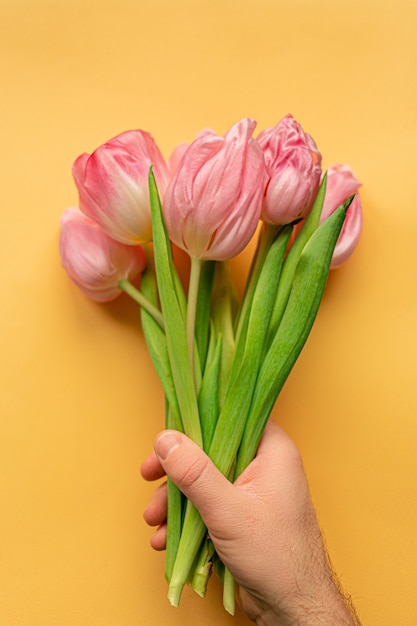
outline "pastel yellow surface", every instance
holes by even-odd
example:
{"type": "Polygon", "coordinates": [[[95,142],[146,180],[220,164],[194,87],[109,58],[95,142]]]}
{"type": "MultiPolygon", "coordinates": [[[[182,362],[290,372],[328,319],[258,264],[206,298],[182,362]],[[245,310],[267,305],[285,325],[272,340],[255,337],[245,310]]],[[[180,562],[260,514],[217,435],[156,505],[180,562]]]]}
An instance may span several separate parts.
{"type": "MultiPolygon", "coordinates": [[[[286,0],[113,0],[0,0],[1,116],[1,267],[0,600],[0,626],[97,626],[250,624],[239,610],[233,619],[222,609],[220,586],[214,578],[204,602],[186,589],[179,610],[169,607],[163,573],[165,555],[152,552],[142,512],[154,488],[141,480],[138,470],[163,422],[163,396],[144,344],[135,306],[125,298],[104,307],[93,303],[76,290],[62,270],[57,249],[60,215],[67,206],[78,204],[70,169],[74,158],[124,130],[138,127],[151,131],[167,157],[178,142],[190,141],[203,126],[223,133],[240,117],[254,117],[260,130],[291,112],[316,139],[326,166],[336,161],[350,164],[363,184],[364,226],[362,239],[350,262],[331,276],[313,333],[279,399],[273,415],[299,444],[333,563],[367,626],[415,626],[417,611],[417,361],[417,196],[416,192],[417,98],[417,4],[411,0],[286,0]]],[[[233,264],[237,285],[241,284],[249,258],[248,252],[233,264]]]]}

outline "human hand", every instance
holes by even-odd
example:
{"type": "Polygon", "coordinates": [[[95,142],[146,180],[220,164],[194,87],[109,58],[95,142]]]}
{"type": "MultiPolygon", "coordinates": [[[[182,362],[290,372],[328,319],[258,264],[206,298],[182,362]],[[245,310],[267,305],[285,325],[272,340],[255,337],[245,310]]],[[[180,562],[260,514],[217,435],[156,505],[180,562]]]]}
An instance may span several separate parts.
{"type": "MultiPolygon", "coordinates": [[[[202,450],[186,436],[176,431],[164,431],[155,440],[155,450],[141,466],[142,476],[147,480],[155,480],[167,474],[198,509],[205,523],[218,555],[239,584],[238,601],[247,615],[260,626],[358,626],[359,622],[351,605],[340,590],[329,562],[311,499],[299,451],[289,437],[274,422],[269,421],[254,459],[233,485],[221,474],[202,450]]],[[[144,512],[145,521],[150,525],[158,527],[151,540],[152,547],[158,550],[165,549],[166,535],[167,492],[165,483],[156,491],[144,512]]]]}

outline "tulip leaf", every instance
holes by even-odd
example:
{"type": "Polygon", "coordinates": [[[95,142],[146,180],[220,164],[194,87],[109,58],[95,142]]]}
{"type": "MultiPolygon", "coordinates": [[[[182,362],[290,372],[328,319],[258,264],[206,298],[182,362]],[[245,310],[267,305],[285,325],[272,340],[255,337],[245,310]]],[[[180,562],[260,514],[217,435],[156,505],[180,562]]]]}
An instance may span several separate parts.
{"type": "Polygon", "coordinates": [[[151,168],[149,175],[149,185],[155,265],[159,295],[164,322],[168,353],[177,397],[185,433],[197,443],[202,446],[201,432],[197,400],[195,391],[193,374],[188,351],[187,338],[182,309],[177,293],[175,277],[173,267],[171,244],[167,234],[163,218],[161,204],[155,179],[151,168]]]}
{"type": "Polygon", "coordinates": [[[324,176],[312,207],[299,233],[288,252],[282,271],[277,297],[271,319],[268,340],[268,344],[272,341],[285,309],[292,286],[292,282],[300,255],[307,242],[318,226],[324,201],[327,183],[327,172],[324,176]]]}
{"type": "Polygon", "coordinates": [[[211,308],[212,330],[216,337],[222,336],[222,347],[219,377],[218,400],[219,411],[223,405],[227,387],[234,358],[236,347],[234,331],[234,322],[235,312],[237,308],[237,297],[233,288],[230,276],[230,264],[226,261],[221,262],[217,262],[214,280],[213,291],[213,295],[211,308]]]}
{"type": "Polygon", "coordinates": [[[198,399],[204,451],[208,451],[212,440],[219,412],[219,380],[221,360],[222,344],[222,335],[216,337],[214,331],[210,335],[210,342],[207,355],[207,359],[198,399]]]}
{"type": "MultiPolygon", "coordinates": [[[[172,424],[170,427],[183,431],[183,427],[169,358],[166,338],[165,333],[156,321],[145,309],[141,308],[141,316],[142,326],[147,346],[153,365],[162,385],[172,413],[172,424]]],[[[141,279],[141,289],[145,297],[156,306],[157,302],[157,291],[156,278],[152,266],[150,259],[148,259],[148,266],[141,279]]]]}
{"type": "Polygon", "coordinates": [[[238,455],[236,476],[240,474],[253,458],[266,423],[275,402],[308,337],[317,314],[328,276],[332,255],[346,215],[346,209],[343,204],[326,220],[317,228],[302,251],[297,265],[289,298],[281,323],[270,347],[260,367],[257,384],[238,455]]]}
{"type": "Polygon", "coordinates": [[[243,432],[246,419],[257,380],[266,335],[279,281],[280,269],[290,233],[292,227],[286,227],[280,231],[272,243],[266,255],[253,295],[251,306],[247,313],[248,318],[246,335],[241,335],[233,364],[224,404],[220,413],[209,454],[216,466],[227,476],[237,452],[243,432]]]}

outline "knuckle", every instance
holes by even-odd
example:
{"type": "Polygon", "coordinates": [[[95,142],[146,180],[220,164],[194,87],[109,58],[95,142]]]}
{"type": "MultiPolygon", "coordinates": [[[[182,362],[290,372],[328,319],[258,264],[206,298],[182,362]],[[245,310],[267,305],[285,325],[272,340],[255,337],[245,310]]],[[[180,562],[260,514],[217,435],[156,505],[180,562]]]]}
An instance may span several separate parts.
{"type": "Polygon", "coordinates": [[[208,458],[199,458],[194,460],[179,474],[178,479],[181,485],[185,489],[189,489],[196,486],[204,477],[207,471],[209,466],[209,462],[208,458]]]}

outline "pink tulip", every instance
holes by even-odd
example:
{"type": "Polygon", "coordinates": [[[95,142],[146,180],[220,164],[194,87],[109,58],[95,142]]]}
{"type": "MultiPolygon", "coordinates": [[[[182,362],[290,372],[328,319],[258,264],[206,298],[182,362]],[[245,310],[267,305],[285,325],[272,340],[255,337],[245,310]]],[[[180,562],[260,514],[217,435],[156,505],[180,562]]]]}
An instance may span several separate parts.
{"type": "Polygon", "coordinates": [[[291,115],[286,115],[275,127],[267,129],[261,132],[257,139],[264,153],[268,180],[263,205],[262,216],[265,221],[273,224],[282,225],[290,223],[307,214],[310,209],[318,190],[321,174],[321,156],[312,137],[303,131],[299,123],[295,121],[291,115]]]}
{"type": "Polygon", "coordinates": [[[122,293],[118,286],[119,280],[124,279],[133,280],[143,271],[146,265],[146,256],[142,246],[129,246],[116,241],[108,236],[99,225],[76,208],[68,208],[61,217],[61,229],[59,245],[62,263],[72,281],[87,295],[95,301],[102,302],[114,300],[122,293]]]}
{"type": "Polygon", "coordinates": [[[168,166],[170,177],[174,175],[183,156],[185,152],[188,148],[189,144],[185,143],[181,143],[175,147],[168,160],[168,166]]]}
{"type": "Polygon", "coordinates": [[[331,264],[331,269],[335,269],[344,263],[351,255],[359,240],[362,228],[362,208],[360,198],[357,192],[361,184],[356,178],[348,165],[333,164],[328,170],[326,193],[320,221],[323,221],[333,213],[337,207],[343,203],[348,197],[355,193],[357,194],[348,208],[344,224],[336,245],[331,264]]]}
{"type": "Polygon", "coordinates": [[[148,183],[148,176],[151,163],[160,193],[164,193],[168,179],[168,168],[150,133],[138,130],[133,130],[122,133],[101,146],[90,155],[83,153],[73,164],[73,176],[79,192],[80,207],[83,212],[98,223],[109,236],[123,243],[134,245],[151,241],[152,235],[148,183]]]}
{"type": "Polygon", "coordinates": [[[262,151],[252,136],[256,122],[249,119],[244,119],[236,123],[222,138],[211,131],[203,131],[184,153],[175,173],[168,186],[164,199],[164,216],[170,238],[176,245],[184,250],[193,258],[223,260],[231,258],[240,252],[250,240],[255,231],[259,220],[265,181],[265,167],[262,151]]]}

